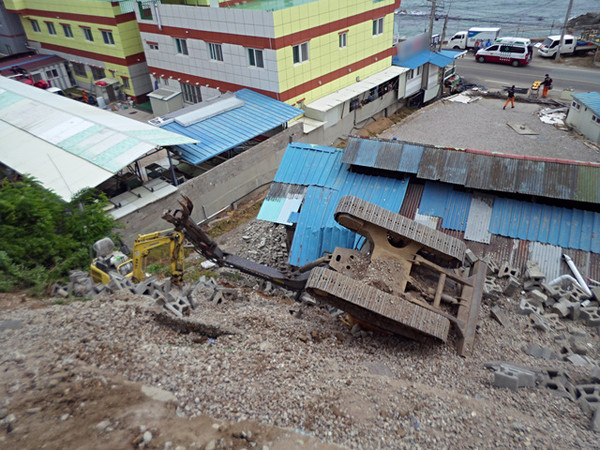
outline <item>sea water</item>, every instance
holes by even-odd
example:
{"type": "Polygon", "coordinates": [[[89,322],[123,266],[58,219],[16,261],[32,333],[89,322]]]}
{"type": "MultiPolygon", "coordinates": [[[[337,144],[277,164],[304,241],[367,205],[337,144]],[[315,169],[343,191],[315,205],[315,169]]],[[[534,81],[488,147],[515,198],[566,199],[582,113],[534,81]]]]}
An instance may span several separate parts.
{"type": "MultiPolygon", "coordinates": [[[[501,27],[501,36],[538,37],[544,37],[551,34],[559,34],[564,23],[568,7],[569,0],[506,0],[502,1],[482,0],[438,0],[433,29],[433,34],[442,34],[444,19],[448,14],[448,22],[446,32],[446,40],[458,31],[467,30],[472,27],[501,27]]],[[[400,38],[413,36],[427,31],[430,21],[431,1],[421,0],[402,0],[401,5],[395,16],[395,36],[400,38]]],[[[600,13],[600,0],[574,0],[569,19],[589,12],[600,13]]]]}

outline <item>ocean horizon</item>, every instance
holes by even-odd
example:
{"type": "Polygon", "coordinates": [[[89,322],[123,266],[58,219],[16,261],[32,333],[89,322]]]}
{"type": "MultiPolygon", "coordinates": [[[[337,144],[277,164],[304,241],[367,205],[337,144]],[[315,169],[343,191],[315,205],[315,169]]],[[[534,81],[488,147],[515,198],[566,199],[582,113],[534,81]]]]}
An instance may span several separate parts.
{"type": "MultiPolygon", "coordinates": [[[[489,0],[446,0],[437,2],[436,17],[432,32],[442,34],[445,16],[448,15],[448,22],[446,32],[446,40],[458,31],[467,30],[472,27],[501,27],[501,36],[514,36],[534,38],[560,33],[568,8],[568,0],[543,0],[539,2],[532,2],[528,0],[517,0],[501,3],[501,11],[498,2],[489,0]]],[[[401,5],[395,16],[394,36],[398,38],[406,38],[425,32],[429,26],[431,7],[431,2],[424,0],[402,0],[401,5]]],[[[600,2],[596,0],[574,0],[569,19],[591,12],[600,13],[600,2]]]]}

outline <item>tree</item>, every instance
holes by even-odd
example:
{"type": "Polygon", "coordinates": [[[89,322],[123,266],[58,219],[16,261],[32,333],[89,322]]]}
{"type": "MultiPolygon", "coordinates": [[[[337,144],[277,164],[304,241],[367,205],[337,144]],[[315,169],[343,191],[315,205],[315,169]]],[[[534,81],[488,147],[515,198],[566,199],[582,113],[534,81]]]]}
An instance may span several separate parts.
{"type": "Polygon", "coordinates": [[[91,189],[85,189],[76,194],[70,202],[65,202],[52,192],[45,189],[33,178],[25,177],[21,180],[14,182],[3,180],[0,187],[0,291],[8,291],[25,288],[32,288],[35,294],[41,294],[48,284],[66,275],[70,269],[82,268],[89,264],[89,250],[95,241],[110,234],[116,224],[113,218],[103,210],[108,203],[106,196],[91,189]]]}

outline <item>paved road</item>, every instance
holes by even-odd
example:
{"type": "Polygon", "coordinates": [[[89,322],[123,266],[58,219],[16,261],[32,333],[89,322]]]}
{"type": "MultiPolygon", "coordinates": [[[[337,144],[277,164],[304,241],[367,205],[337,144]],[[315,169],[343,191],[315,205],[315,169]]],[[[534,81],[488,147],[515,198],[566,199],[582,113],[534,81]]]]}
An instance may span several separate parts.
{"type": "Polygon", "coordinates": [[[553,94],[558,95],[564,89],[572,89],[576,92],[600,91],[600,68],[586,68],[557,63],[554,61],[535,56],[529,65],[521,67],[513,67],[509,65],[490,63],[477,63],[472,53],[469,53],[457,61],[457,72],[468,82],[480,84],[492,89],[497,89],[507,85],[514,84],[519,87],[529,88],[535,80],[542,80],[547,72],[553,80],[553,94]]]}

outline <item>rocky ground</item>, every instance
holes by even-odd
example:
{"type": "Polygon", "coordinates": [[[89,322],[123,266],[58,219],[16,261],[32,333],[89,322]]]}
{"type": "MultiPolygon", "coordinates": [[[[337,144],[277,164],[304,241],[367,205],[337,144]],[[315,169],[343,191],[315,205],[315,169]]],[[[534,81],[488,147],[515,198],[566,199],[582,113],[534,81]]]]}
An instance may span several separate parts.
{"type": "MultiPolygon", "coordinates": [[[[566,331],[539,330],[526,315],[517,314],[520,296],[484,300],[473,355],[465,358],[456,355],[453,337],[447,344],[414,342],[404,338],[351,329],[328,307],[295,302],[288,294],[222,268],[217,273],[219,283],[235,290],[236,294],[219,303],[202,299],[184,322],[203,326],[180,327],[155,305],[153,298],[124,292],[87,299],[60,300],[54,299],[35,300],[15,295],[0,296],[0,448],[148,448],[171,449],[257,448],[261,449],[316,448],[523,448],[597,448],[600,435],[590,429],[591,414],[583,412],[578,404],[540,386],[514,390],[493,386],[494,375],[483,363],[503,361],[537,369],[550,368],[568,371],[574,385],[589,381],[594,366],[534,358],[523,351],[531,343],[560,352],[561,337],[576,337],[581,352],[591,361],[600,361],[599,329],[565,319],[566,331]],[[490,309],[496,305],[507,318],[504,326],[490,316],[490,309]]],[[[280,227],[254,220],[218,239],[226,249],[277,266],[285,257],[285,235],[280,227]]]]}

